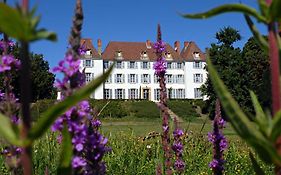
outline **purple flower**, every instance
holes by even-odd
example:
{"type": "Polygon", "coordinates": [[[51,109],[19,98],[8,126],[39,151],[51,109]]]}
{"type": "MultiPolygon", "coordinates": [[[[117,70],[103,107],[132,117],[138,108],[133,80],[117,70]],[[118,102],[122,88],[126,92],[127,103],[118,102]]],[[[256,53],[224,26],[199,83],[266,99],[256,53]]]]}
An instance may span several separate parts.
{"type": "Polygon", "coordinates": [[[74,168],[78,168],[83,167],[87,165],[86,161],[82,158],[80,157],[74,157],[72,160],[72,167],[74,168]]]}
{"type": "Polygon", "coordinates": [[[100,127],[101,125],[101,121],[100,121],[96,119],[95,119],[93,120],[92,121],[92,125],[95,127],[100,127]]]}
{"type": "Polygon", "coordinates": [[[174,137],[180,137],[184,135],[184,134],[183,130],[176,128],[178,129],[175,129],[173,133],[174,137]]]}
{"type": "Polygon", "coordinates": [[[11,55],[6,55],[2,56],[2,57],[0,61],[1,65],[0,63],[0,72],[10,71],[12,68],[17,69],[21,68],[20,67],[20,61],[16,59],[11,55]]]}
{"type": "Polygon", "coordinates": [[[220,105],[219,100],[217,100],[216,103],[216,114],[213,123],[213,131],[208,133],[208,139],[213,145],[213,159],[210,163],[209,166],[214,170],[212,171],[216,174],[222,174],[222,172],[224,169],[223,164],[224,166],[225,161],[223,158],[223,152],[227,149],[228,145],[227,141],[221,130],[225,127],[225,122],[221,116],[220,105]]]}
{"type": "Polygon", "coordinates": [[[183,146],[181,142],[175,142],[172,147],[172,148],[177,154],[181,154],[183,151],[183,146]]]}
{"type": "Polygon", "coordinates": [[[185,164],[184,161],[183,161],[179,159],[175,161],[174,166],[177,171],[182,172],[183,172],[185,168],[185,164]]]}
{"type": "Polygon", "coordinates": [[[155,70],[155,74],[159,76],[162,75],[164,75],[166,73],[167,65],[165,58],[162,57],[158,59],[157,60],[153,65],[153,69],[155,70]]]}

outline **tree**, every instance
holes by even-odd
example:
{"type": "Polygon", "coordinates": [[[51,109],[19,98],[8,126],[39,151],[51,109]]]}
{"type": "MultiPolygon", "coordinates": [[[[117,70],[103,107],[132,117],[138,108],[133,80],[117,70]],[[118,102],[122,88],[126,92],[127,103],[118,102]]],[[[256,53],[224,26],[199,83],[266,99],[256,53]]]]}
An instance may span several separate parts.
{"type": "MultiPolygon", "coordinates": [[[[219,74],[221,78],[234,96],[239,101],[241,101],[241,96],[238,94],[241,94],[239,86],[241,81],[240,76],[237,70],[242,59],[241,56],[241,49],[233,47],[233,43],[240,40],[241,37],[238,31],[230,27],[227,27],[222,29],[216,33],[216,39],[218,40],[217,44],[213,43],[212,42],[211,47],[209,50],[209,55],[211,60],[219,74]]],[[[214,118],[215,110],[215,102],[217,98],[215,93],[210,79],[208,74],[207,82],[201,88],[204,95],[206,95],[210,98],[206,102],[206,104],[210,113],[210,118],[214,118]]],[[[206,65],[206,69],[208,69],[207,67],[206,65]]]]}
{"type": "MultiPolygon", "coordinates": [[[[244,47],[242,52],[239,48],[234,48],[233,44],[241,39],[241,37],[238,31],[230,27],[226,27],[218,32],[216,35],[216,39],[219,40],[217,44],[212,43],[209,52],[210,58],[220,76],[220,77],[228,88],[230,92],[237,101],[244,111],[249,115],[254,112],[249,91],[253,90],[258,97],[263,105],[270,107],[270,97],[268,93],[270,94],[270,89],[266,86],[270,84],[269,71],[269,66],[268,57],[265,53],[259,46],[257,42],[252,38],[250,38],[244,47]]],[[[214,91],[209,75],[206,82],[202,87],[203,94],[209,96],[209,98],[206,103],[210,113],[210,118],[214,117],[215,106],[215,102],[217,97],[214,91]]]]}
{"type": "MultiPolygon", "coordinates": [[[[49,64],[48,62],[44,60],[44,58],[42,54],[38,54],[30,53],[31,67],[31,88],[32,94],[31,101],[33,102],[37,100],[42,99],[55,98],[56,90],[54,86],[53,86],[55,79],[55,75],[49,71],[49,64]]],[[[16,72],[12,72],[12,85],[14,88],[14,92],[16,96],[20,99],[20,82],[19,84],[20,76],[20,72],[18,71],[16,72]]],[[[19,54],[19,47],[17,43],[13,48],[12,53],[15,57],[15,58],[20,59],[19,54]]],[[[4,81],[0,81],[0,89],[3,89],[2,82],[4,81]]],[[[3,79],[3,75],[0,75],[0,80],[4,80],[3,79]]]]}

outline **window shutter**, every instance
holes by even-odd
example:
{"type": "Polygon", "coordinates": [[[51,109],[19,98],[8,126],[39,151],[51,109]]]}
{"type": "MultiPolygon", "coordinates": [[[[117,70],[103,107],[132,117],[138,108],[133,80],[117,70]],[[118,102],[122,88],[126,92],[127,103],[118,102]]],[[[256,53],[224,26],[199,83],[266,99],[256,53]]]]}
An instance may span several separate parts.
{"type": "Polygon", "coordinates": [[[143,62],[140,62],[140,68],[143,69],[143,62]]]}
{"type": "Polygon", "coordinates": [[[135,62],[135,69],[138,69],[138,62],[135,62]]]}
{"type": "Polygon", "coordinates": [[[151,75],[149,73],[148,77],[149,81],[148,79],[148,83],[151,83],[151,75]]]}
{"type": "Polygon", "coordinates": [[[109,89],[109,99],[112,99],[112,89],[109,89]]]}
{"type": "Polygon", "coordinates": [[[122,89],[122,99],[125,99],[125,89],[122,89]]]}
{"type": "Polygon", "coordinates": [[[127,67],[129,70],[130,66],[130,62],[127,62],[127,67]]]}
{"type": "Polygon", "coordinates": [[[121,62],[121,68],[124,68],[125,64],[124,62],[121,62]]]}
{"type": "Polygon", "coordinates": [[[91,67],[94,67],[94,60],[91,60],[91,67]]]}
{"type": "Polygon", "coordinates": [[[131,78],[131,74],[126,75],[129,77],[127,77],[128,83],[131,83],[130,76],[131,78]]]}
{"type": "Polygon", "coordinates": [[[91,80],[95,79],[94,78],[94,73],[92,73],[91,76],[91,80]]]}
{"type": "Polygon", "coordinates": [[[122,74],[122,83],[125,83],[125,76],[126,75],[122,74]]]}
{"type": "Polygon", "coordinates": [[[115,89],[115,99],[117,99],[117,89],[115,89]]]}
{"type": "Polygon", "coordinates": [[[138,74],[135,74],[135,82],[138,83],[138,74]]]}
{"type": "Polygon", "coordinates": [[[82,60],[83,64],[83,67],[86,67],[86,61],[84,60],[82,60]]]}
{"type": "Polygon", "coordinates": [[[138,99],[138,89],[135,89],[135,99],[138,99]]]}
{"type": "Polygon", "coordinates": [[[117,74],[115,74],[114,77],[114,82],[117,83],[117,74]]]}

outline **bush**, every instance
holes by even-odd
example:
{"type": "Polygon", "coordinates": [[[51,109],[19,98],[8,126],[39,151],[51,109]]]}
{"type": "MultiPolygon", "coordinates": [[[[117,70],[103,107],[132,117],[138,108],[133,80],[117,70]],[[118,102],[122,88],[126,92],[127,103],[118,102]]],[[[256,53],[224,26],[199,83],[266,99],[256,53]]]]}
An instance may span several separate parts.
{"type": "Polygon", "coordinates": [[[196,105],[192,105],[194,104],[194,100],[169,100],[168,103],[168,107],[177,115],[181,118],[186,120],[190,120],[195,117],[200,117],[200,115],[195,110],[197,106],[196,105]]]}
{"type": "Polygon", "coordinates": [[[46,99],[42,100],[39,100],[35,103],[31,104],[31,116],[33,121],[35,121],[39,118],[40,114],[47,110],[49,107],[53,106],[56,101],[55,99],[46,99]]]}
{"type": "Polygon", "coordinates": [[[107,117],[118,118],[124,117],[128,115],[128,113],[124,105],[121,104],[125,102],[121,100],[97,100],[91,99],[90,102],[91,105],[94,110],[96,110],[97,113],[101,112],[99,116],[99,117],[103,118],[107,117]]]}
{"type": "Polygon", "coordinates": [[[135,117],[142,118],[159,118],[160,116],[160,112],[157,106],[154,102],[150,101],[132,101],[131,104],[130,112],[132,112],[135,117]]]}

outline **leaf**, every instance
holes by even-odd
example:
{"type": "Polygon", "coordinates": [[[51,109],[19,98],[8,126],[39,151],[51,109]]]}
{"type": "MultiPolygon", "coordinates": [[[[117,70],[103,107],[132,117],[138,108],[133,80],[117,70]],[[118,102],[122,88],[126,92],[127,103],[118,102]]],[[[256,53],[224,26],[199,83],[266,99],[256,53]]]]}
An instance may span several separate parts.
{"type": "Polygon", "coordinates": [[[53,32],[48,32],[48,31],[44,29],[41,29],[37,31],[35,35],[34,40],[46,39],[52,41],[57,41],[57,35],[53,32]]]}
{"type": "Polygon", "coordinates": [[[75,92],[70,96],[69,96],[64,100],[58,103],[50,108],[41,115],[39,120],[38,121],[31,129],[28,136],[31,140],[35,140],[44,134],[47,130],[57,118],[63,114],[66,110],[75,105],[82,100],[88,98],[93,91],[101,84],[105,81],[111,72],[113,68],[114,64],[105,73],[89,83],[85,86],[75,92]]]}
{"type": "Polygon", "coordinates": [[[269,8],[265,0],[258,0],[259,8],[262,14],[262,15],[267,17],[268,16],[269,8]]]}
{"type": "Polygon", "coordinates": [[[271,143],[269,139],[265,138],[265,137],[256,127],[253,122],[250,121],[241,109],[238,104],[231,95],[222,81],[219,77],[211,62],[212,61],[207,57],[208,70],[215,90],[218,95],[230,121],[233,127],[239,136],[246,141],[250,145],[255,148],[257,152],[264,161],[268,163],[274,163],[281,166],[281,157],[277,153],[273,143],[271,143]]]}
{"type": "Polygon", "coordinates": [[[246,21],[252,33],[256,40],[259,44],[261,47],[262,48],[267,52],[268,52],[269,47],[268,43],[265,38],[261,35],[256,27],[249,16],[248,15],[244,15],[246,21]]]}
{"type": "Polygon", "coordinates": [[[259,102],[258,101],[257,97],[252,90],[251,92],[250,90],[250,94],[254,108],[255,108],[256,118],[255,117],[256,122],[258,125],[260,129],[266,137],[270,137],[271,127],[271,118],[267,117],[267,116],[264,112],[259,102]]]}
{"type": "Polygon", "coordinates": [[[273,141],[277,141],[275,140],[280,136],[281,132],[281,111],[278,111],[273,118],[272,125],[271,138],[273,141]]]}
{"type": "Polygon", "coordinates": [[[182,15],[183,17],[188,18],[203,19],[212,17],[223,13],[232,12],[240,12],[254,17],[259,21],[266,23],[267,23],[267,19],[258,13],[255,9],[242,4],[226,4],[212,9],[206,12],[195,14],[186,14],[182,15]]]}
{"type": "Polygon", "coordinates": [[[281,0],[273,0],[269,8],[269,12],[271,17],[271,22],[275,21],[279,21],[279,22],[281,21],[280,17],[281,18],[280,8],[281,6],[281,0]]]}
{"type": "Polygon", "coordinates": [[[0,31],[10,36],[19,40],[23,40],[26,41],[28,37],[27,34],[29,34],[28,27],[28,23],[26,19],[22,17],[21,13],[17,10],[13,8],[12,8],[7,5],[3,3],[0,3],[0,31]]]}
{"type": "Polygon", "coordinates": [[[0,121],[1,125],[0,130],[0,135],[10,143],[17,146],[21,146],[23,145],[19,138],[19,136],[18,136],[13,128],[14,127],[8,117],[3,115],[3,114],[0,113],[0,121]]]}
{"type": "Polygon", "coordinates": [[[63,135],[62,144],[62,148],[60,157],[60,161],[59,166],[57,172],[58,175],[67,175],[71,174],[71,163],[73,152],[71,138],[71,136],[66,125],[64,125],[64,128],[62,133],[63,135]]]}
{"type": "Polygon", "coordinates": [[[252,164],[252,166],[256,174],[257,175],[265,175],[264,171],[262,169],[259,165],[255,158],[254,157],[251,151],[249,154],[252,164]]]}

